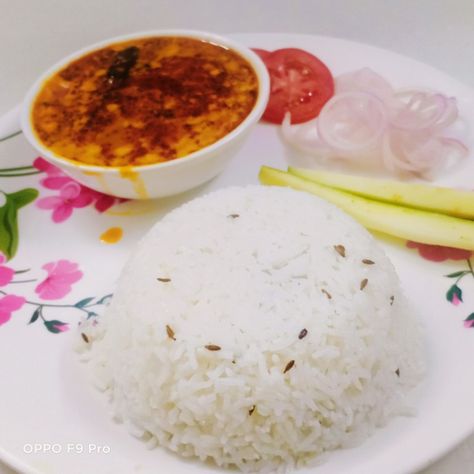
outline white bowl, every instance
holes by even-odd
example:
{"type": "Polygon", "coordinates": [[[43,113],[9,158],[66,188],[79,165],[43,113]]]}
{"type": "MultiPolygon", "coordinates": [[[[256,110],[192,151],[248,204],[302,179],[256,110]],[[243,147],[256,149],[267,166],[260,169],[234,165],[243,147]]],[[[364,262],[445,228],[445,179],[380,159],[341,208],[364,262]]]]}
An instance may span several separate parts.
{"type": "Polygon", "coordinates": [[[106,40],[87,47],[68,56],[46,71],[29,90],[22,107],[21,116],[21,128],[27,139],[42,156],[62,169],[73,178],[85,185],[101,192],[119,197],[135,199],[157,198],[180,193],[200,185],[219,174],[240,147],[251,128],[260,118],[264,111],[268,100],[270,85],[268,73],[261,59],[250,49],[224,37],[210,33],[188,30],[157,30],[125,35],[106,40]],[[236,128],[213,144],[188,155],[168,162],[132,167],[111,167],[88,165],[56,155],[39,141],[32,129],[31,110],[37,95],[46,80],[74,60],[90,52],[117,42],[153,36],[176,36],[200,39],[232,49],[248,61],[253,68],[258,78],[258,94],[256,102],[250,113],[236,128]]]}

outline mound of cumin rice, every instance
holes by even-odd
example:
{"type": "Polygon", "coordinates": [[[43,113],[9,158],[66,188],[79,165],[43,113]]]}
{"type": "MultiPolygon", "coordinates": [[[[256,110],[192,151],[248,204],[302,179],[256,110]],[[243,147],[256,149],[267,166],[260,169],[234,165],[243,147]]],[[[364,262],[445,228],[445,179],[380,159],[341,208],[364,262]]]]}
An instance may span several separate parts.
{"type": "Polygon", "coordinates": [[[423,362],[418,327],[402,295],[395,271],[385,254],[366,230],[332,205],[306,193],[280,188],[254,186],[225,189],[191,201],[167,215],[142,239],[124,269],[110,307],[97,327],[85,328],[84,355],[102,387],[108,392],[116,416],[134,428],[135,432],[183,456],[210,460],[221,466],[235,466],[247,472],[279,472],[302,465],[327,450],[358,443],[393,416],[405,413],[407,395],[421,378],[423,362]]]}

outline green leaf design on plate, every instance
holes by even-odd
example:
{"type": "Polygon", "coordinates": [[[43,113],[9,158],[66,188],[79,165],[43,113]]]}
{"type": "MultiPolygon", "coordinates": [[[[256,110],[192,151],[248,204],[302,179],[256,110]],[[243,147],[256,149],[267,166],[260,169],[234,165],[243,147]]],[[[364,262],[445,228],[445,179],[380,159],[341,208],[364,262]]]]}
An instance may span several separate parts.
{"type": "Polygon", "coordinates": [[[32,324],[33,323],[40,317],[41,313],[41,311],[42,307],[40,305],[34,312],[28,324],[32,324]]]}
{"type": "Polygon", "coordinates": [[[21,131],[17,131],[19,132],[15,132],[1,139],[0,138],[0,142],[2,142],[12,138],[16,136],[17,136],[23,132],[21,131]]]}
{"type": "Polygon", "coordinates": [[[1,193],[5,197],[5,201],[0,209],[0,250],[9,261],[15,255],[18,247],[19,238],[18,223],[18,210],[35,200],[39,194],[37,190],[33,188],[26,188],[11,194],[1,193]]]}
{"type": "Polygon", "coordinates": [[[95,297],[89,297],[81,300],[74,305],[77,308],[82,308],[86,306],[88,304],[93,301],[95,297]]]}
{"type": "Polygon", "coordinates": [[[38,197],[39,193],[36,189],[32,188],[26,188],[24,189],[7,195],[8,198],[13,201],[17,208],[18,209],[25,206],[29,204],[33,201],[38,197]]]}
{"type": "Polygon", "coordinates": [[[58,320],[51,320],[49,321],[44,321],[44,323],[47,329],[51,332],[56,334],[59,333],[64,332],[64,327],[68,324],[58,320]]]}
{"type": "Polygon", "coordinates": [[[107,294],[98,300],[96,304],[98,305],[100,304],[104,304],[108,303],[108,301],[112,298],[113,294],[107,294]]]}
{"type": "Polygon", "coordinates": [[[445,277],[450,278],[456,278],[468,273],[470,273],[469,272],[465,270],[460,270],[462,271],[459,271],[445,275],[445,277]]]}

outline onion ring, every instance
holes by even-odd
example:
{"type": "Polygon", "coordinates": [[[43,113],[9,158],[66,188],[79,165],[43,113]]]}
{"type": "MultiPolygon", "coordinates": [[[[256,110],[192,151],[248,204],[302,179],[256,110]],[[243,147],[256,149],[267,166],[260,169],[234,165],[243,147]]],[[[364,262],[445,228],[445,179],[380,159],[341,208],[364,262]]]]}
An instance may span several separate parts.
{"type": "Polygon", "coordinates": [[[371,150],[379,144],[387,124],[387,117],[386,108],[383,103],[377,96],[363,92],[345,92],[332,97],[324,106],[317,121],[319,135],[323,141],[336,150],[352,154],[358,154],[371,150]]]}

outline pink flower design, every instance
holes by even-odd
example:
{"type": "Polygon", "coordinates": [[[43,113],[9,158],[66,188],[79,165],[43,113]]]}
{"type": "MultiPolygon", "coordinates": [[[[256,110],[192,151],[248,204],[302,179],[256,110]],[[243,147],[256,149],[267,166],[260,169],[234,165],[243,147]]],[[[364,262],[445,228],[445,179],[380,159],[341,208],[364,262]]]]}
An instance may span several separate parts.
{"type": "Polygon", "coordinates": [[[117,200],[113,197],[109,195],[98,193],[99,195],[97,198],[95,205],[95,209],[99,212],[102,213],[109,209],[110,208],[115,204],[117,200]]]}
{"type": "Polygon", "coordinates": [[[456,293],[454,293],[452,297],[451,303],[456,306],[457,306],[463,301],[461,301],[456,293]]]}
{"type": "Polygon", "coordinates": [[[68,176],[59,168],[40,157],[37,157],[33,163],[33,166],[37,168],[38,170],[46,173],[47,177],[42,179],[40,182],[46,188],[55,190],[60,189],[66,184],[74,180],[68,176]]]}
{"type": "Polygon", "coordinates": [[[448,260],[463,260],[468,259],[472,256],[472,252],[468,250],[460,249],[449,247],[434,245],[420,243],[411,241],[407,241],[406,245],[408,248],[417,249],[420,256],[425,259],[435,262],[442,262],[448,260]]]}
{"type": "Polygon", "coordinates": [[[8,284],[12,279],[14,274],[14,270],[9,267],[2,265],[6,260],[5,256],[4,255],[0,253],[0,286],[4,286],[8,284]]]}
{"type": "Polygon", "coordinates": [[[63,174],[61,170],[57,167],[44,159],[42,157],[38,157],[33,161],[33,166],[39,170],[40,171],[47,173],[48,175],[63,174]]]}
{"type": "Polygon", "coordinates": [[[94,207],[98,212],[102,213],[106,211],[110,208],[117,203],[128,201],[125,199],[115,198],[115,197],[105,194],[84,186],[82,186],[83,193],[89,195],[93,201],[95,201],[94,207]]]}
{"type": "Polygon", "coordinates": [[[37,206],[41,209],[54,209],[52,217],[54,222],[59,223],[64,221],[70,217],[74,208],[85,207],[93,203],[96,210],[101,213],[105,212],[115,204],[127,201],[127,199],[116,198],[112,196],[96,191],[80,184],[68,176],[59,168],[40,157],[38,157],[33,164],[37,169],[48,175],[39,182],[46,188],[53,190],[59,190],[59,196],[52,196],[41,199],[37,201],[37,206]]]}
{"type": "Polygon", "coordinates": [[[64,186],[71,182],[75,182],[72,178],[65,176],[50,176],[52,177],[48,177],[44,178],[40,181],[43,186],[48,189],[56,190],[60,189],[64,186]]]}
{"type": "Polygon", "coordinates": [[[464,323],[464,327],[467,328],[472,328],[474,325],[474,319],[470,319],[472,320],[465,320],[464,323]]]}
{"type": "Polygon", "coordinates": [[[41,209],[53,209],[52,218],[54,222],[59,223],[68,219],[75,208],[82,208],[88,206],[93,200],[92,196],[88,193],[83,193],[81,185],[73,181],[71,181],[65,185],[60,189],[59,196],[52,196],[39,199],[36,204],[41,209]]]}
{"type": "Polygon", "coordinates": [[[64,323],[62,324],[54,324],[54,328],[55,328],[60,332],[64,332],[69,330],[69,325],[68,323],[64,323]]]}
{"type": "Polygon", "coordinates": [[[0,325],[4,324],[10,320],[12,312],[13,312],[21,308],[25,302],[25,298],[19,296],[13,295],[4,295],[0,300],[0,325]]]}
{"type": "Polygon", "coordinates": [[[42,268],[47,271],[48,275],[46,279],[39,284],[35,289],[40,298],[47,300],[61,299],[70,292],[72,288],[72,284],[78,281],[82,278],[83,274],[78,268],[78,264],[65,260],[60,260],[58,261],[45,264],[42,268]]]}

